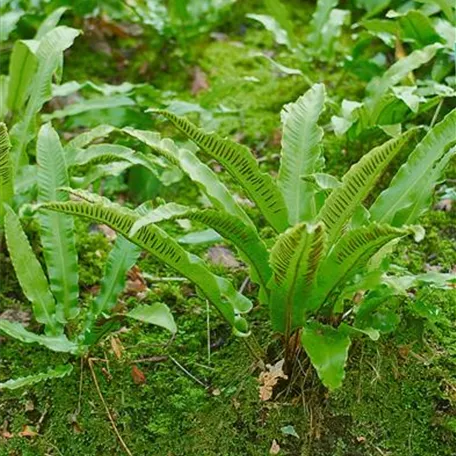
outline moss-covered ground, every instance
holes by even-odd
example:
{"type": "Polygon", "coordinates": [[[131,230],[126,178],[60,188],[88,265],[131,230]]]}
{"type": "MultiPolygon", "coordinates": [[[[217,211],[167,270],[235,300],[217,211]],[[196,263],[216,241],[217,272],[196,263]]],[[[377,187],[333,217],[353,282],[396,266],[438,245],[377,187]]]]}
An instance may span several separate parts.
{"type": "MultiPolygon", "coordinates": [[[[151,291],[142,302],[166,301],[175,315],[179,333],[171,341],[165,331],[142,324],[130,325],[115,335],[123,347],[121,359],[116,356],[108,338],[90,355],[97,359],[94,366],[101,390],[124,440],[135,456],[267,456],[275,439],[282,456],[455,456],[456,448],[456,290],[424,291],[416,297],[439,314],[432,322],[419,316],[407,299],[398,308],[401,320],[397,329],[377,342],[360,339],[353,346],[343,387],[334,393],[325,392],[316,379],[308,381],[304,390],[283,391],[275,401],[261,402],[258,397],[258,367],[242,340],[233,337],[224,321],[198,297],[189,283],[155,280],[150,283],[151,291]]],[[[161,47],[147,46],[147,38],[135,48],[130,40],[111,39],[110,46],[131,54],[131,60],[119,76],[115,58],[97,51],[89,35],[80,39],[66,57],[65,79],[89,79],[114,83],[124,80],[152,84],[158,89],[174,91],[182,101],[197,103],[209,111],[224,106],[233,112],[216,117],[218,129],[252,147],[266,169],[276,172],[281,107],[303,93],[309,85],[303,77],[282,75],[265,60],[251,55],[258,50],[272,50],[284,65],[300,64],[277,48],[269,34],[243,16],[243,8],[218,30],[217,37],[197,38],[182,48],[159,42],[161,47]],[[192,96],[192,71],[197,65],[207,76],[208,88],[192,96]]],[[[0,456],[98,456],[123,454],[104,409],[86,363],[0,336],[0,379],[23,376],[69,361],[75,365],[72,375],[23,390],[0,393],[0,456]]],[[[433,209],[421,219],[428,235],[420,244],[402,242],[391,261],[417,274],[435,266],[444,271],[454,270],[456,263],[455,238],[456,212],[433,209]]],[[[102,233],[78,221],[78,243],[83,300],[87,301],[100,279],[110,243],[102,233]]],[[[311,80],[325,82],[329,96],[336,100],[362,95],[363,85],[353,75],[343,74],[337,65],[313,64],[306,70],[311,80]]],[[[324,143],[328,170],[340,176],[372,144],[346,143],[327,135],[324,143]]],[[[2,256],[3,271],[0,313],[12,308],[28,319],[28,310],[6,258],[2,256]]],[[[274,350],[274,337],[267,321],[267,310],[257,305],[251,313],[252,326],[262,346],[274,350]]],[[[141,270],[157,278],[172,273],[145,255],[138,264],[141,270]]],[[[246,276],[242,270],[232,271],[213,266],[219,272],[229,273],[239,287],[246,276]]],[[[134,306],[138,297],[124,296],[121,306],[134,306]]],[[[296,14],[306,23],[311,10],[307,7],[296,14]]],[[[163,198],[179,193],[170,187],[162,192],[163,198]]],[[[196,198],[196,192],[186,190],[184,199],[196,198]]],[[[455,177],[454,163],[448,174],[455,177]]],[[[206,246],[198,250],[205,255],[206,246]]],[[[185,188],[185,180],[177,188],[185,188]]],[[[112,181],[118,190],[118,180],[112,181]]]]}

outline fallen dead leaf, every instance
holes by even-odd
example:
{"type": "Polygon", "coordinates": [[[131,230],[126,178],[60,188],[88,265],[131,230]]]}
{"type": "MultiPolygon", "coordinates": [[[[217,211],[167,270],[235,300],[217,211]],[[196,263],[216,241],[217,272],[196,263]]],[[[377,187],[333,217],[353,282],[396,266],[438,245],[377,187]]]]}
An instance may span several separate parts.
{"type": "Polygon", "coordinates": [[[135,264],[129,271],[127,275],[126,293],[131,295],[135,295],[146,292],[148,289],[147,284],[143,276],[139,267],[135,264]]]}
{"type": "Polygon", "coordinates": [[[280,447],[277,441],[274,439],[272,442],[269,452],[270,455],[275,455],[279,454],[280,450],[280,447]]]}
{"type": "Polygon", "coordinates": [[[449,212],[452,210],[453,204],[453,200],[451,199],[443,199],[437,203],[435,207],[436,207],[437,210],[446,211],[444,212],[449,212]]]}
{"type": "Polygon", "coordinates": [[[133,365],[131,371],[131,373],[134,383],[138,385],[146,383],[146,377],[145,375],[137,366],[133,365]]]}
{"type": "Polygon", "coordinates": [[[18,433],[19,436],[24,437],[30,437],[32,438],[37,436],[38,434],[37,432],[33,430],[30,426],[26,425],[24,425],[22,431],[18,433]]]}
{"type": "Polygon", "coordinates": [[[7,320],[11,322],[16,322],[20,323],[24,326],[28,326],[30,322],[31,318],[31,313],[29,312],[24,311],[15,309],[8,309],[1,313],[0,314],[0,319],[7,320]]]}
{"type": "Polygon", "coordinates": [[[28,412],[33,411],[35,408],[35,406],[32,400],[28,400],[25,405],[25,411],[28,412]]]}
{"type": "Polygon", "coordinates": [[[209,248],[208,253],[208,258],[212,263],[216,265],[220,265],[230,269],[235,269],[239,268],[241,264],[235,257],[231,250],[225,247],[217,246],[209,248]]]}
{"type": "Polygon", "coordinates": [[[102,233],[106,236],[108,240],[112,241],[116,239],[117,235],[115,231],[115,230],[106,225],[100,224],[96,226],[96,229],[102,233]]]}
{"type": "Polygon", "coordinates": [[[200,67],[199,68],[198,66],[194,68],[193,73],[193,78],[191,90],[192,95],[196,95],[201,92],[205,91],[209,88],[209,84],[207,80],[207,74],[202,71],[200,67]]]}
{"type": "Polygon", "coordinates": [[[272,398],[274,386],[278,383],[279,379],[288,379],[288,376],[283,372],[283,368],[284,360],[280,360],[274,365],[267,364],[266,367],[268,370],[260,373],[259,380],[261,386],[260,386],[259,390],[260,400],[266,401],[272,398]]]}
{"type": "Polygon", "coordinates": [[[111,347],[117,359],[120,360],[122,357],[124,349],[123,345],[117,337],[114,336],[110,338],[110,341],[111,347]]]}

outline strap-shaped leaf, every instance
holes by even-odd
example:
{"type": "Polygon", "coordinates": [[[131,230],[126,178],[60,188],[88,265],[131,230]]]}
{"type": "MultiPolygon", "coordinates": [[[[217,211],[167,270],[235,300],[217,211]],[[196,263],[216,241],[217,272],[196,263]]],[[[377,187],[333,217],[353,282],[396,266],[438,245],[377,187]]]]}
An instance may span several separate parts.
{"type": "Polygon", "coordinates": [[[50,369],[46,372],[37,374],[33,374],[25,377],[21,377],[14,379],[9,380],[0,384],[0,390],[5,389],[13,390],[28,386],[45,381],[50,379],[57,378],[61,378],[66,376],[70,374],[73,369],[73,365],[62,365],[52,369],[50,369]]]}
{"type": "Polygon", "coordinates": [[[133,236],[129,234],[134,224],[140,216],[133,211],[128,210],[112,203],[101,203],[95,198],[96,202],[82,201],[71,201],[63,203],[50,203],[43,206],[45,208],[88,218],[107,225],[119,232],[120,234],[149,252],[157,258],[176,270],[195,284],[210,302],[214,304],[219,311],[232,326],[241,333],[246,332],[244,320],[237,317],[238,313],[249,311],[252,305],[250,301],[234,289],[230,282],[211,273],[205,266],[201,259],[187,252],[161,229],[154,225],[149,225],[142,228],[133,236]]]}
{"type": "Polygon", "coordinates": [[[56,352],[77,353],[78,349],[78,345],[70,340],[63,334],[53,336],[49,335],[36,334],[24,328],[20,323],[7,320],[0,319],[0,330],[9,336],[14,338],[24,343],[36,343],[56,352]]]}
{"type": "MultiPolygon", "coordinates": [[[[103,277],[101,284],[100,291],[95,300],[92,301],[90,309],[87,315],[86,329],[91,330],[91,326],[101,314],[109,312],[115,305],[120,294],[125,289],[126,277],[128,272],[134,265],[138,259],[141,251],[139,247],[122,236],[118,236],[108,256],[103,277]]],[[[140,206],[137,210],[140,215],[146,215],[149,206],[147,203],[140,206]]]]}
{"type": "Polygon", "coordinates": [[[309,306],[312,310],[315,310],[327,302],[334,292],[343,287],[360,269],[365,268],[370,258],[381,248],[389,242],[400,237],[410,234],[410,230],[404,230],[391,227],[387,225],[371,224],[347,232],[335,246],[326,259],[322,262],[318,271],[316,283],[310,299],[309,306]]]}
{"type": "Polygon", "coordinates": [[[398,137],[390,140],[380,146],[373,149],[352,166],[342,179],[342,185],[334,189],[325,202],[319,214],[319,219],[323,221],[327,228],[328,240],[330,246],[337,240],[346,224],[348,223],[358,205],[366,198],[388,165],[403,147],[416,133],[416,129],[412,129],[398,137]]]}
{"type": "Polygon", "coordinates": [[[7,103],[9,111],[16,112],[21,110],[27,98],[30,94],[30,85],[36,70],[38,61],[35,53],[37,49],[39,42],[35,40],[20,40],[15,42],[10,60],[9,69],[9,81],[7,103]]]}
{"type": "Polygon", "coordinates": [[[49,100],[52,96],[52,77],[62,60],[64,51],[71,46],[74,40],[80,33],[78,30],[64,26],[59,26],[49,32],[39,41],[39,45],[36,51],[38,66],[30,86],[30,96],[27,103],[24,115],[19,123],[17,123],[11,131],[11,138],[13,146],[13,167],[16,173],[20,165],[24,160],[24,155],[27,145],[31,139],[36,114],[40,111],[45,102],[49,100]]]}
{"type": "Polygon", "coordinates": [[[199,210],[176,204],[170,203],[156,208],[137,221],[134,225],[132,229],[131,235],[134,235],[142,227],[164,220],[175,219],[187,219],[197,221],[206,225],[234,244],[240,252],[242,257],[252,268],[252,279],[266,290],[266,286],[271,276],[271,271],[268,262],[269,255],[266,247],[255,229],[245,223],[237,217],[227,213],[209,209],[199,210]]]}
{"type": "Polygon", "coordinates": [[[134,129],[127,127],[122,130],[147,145],[153,152],[162,156],[172,163],[180,167],[202,190],[208,197],[214,206],[240,218],[247,224],[253,225],[250,219],[243,209],[235,200],[232,195],[228,190],[220,181],[217,175],[192,152],[183,148],[179,148],[171,139],[162,139],[158,133],[134,129]]]}
{"type": "Polygon", "coordinates": [[[68,165],[73,168],[78,166],[106,164],[121,161],[126,161],[134,165],[139,165],[146,168],[155,175],[157,175],[157,163],[152,159],[139,152],[137,152],[130,148],[124,146],[112,144],[98,144],[90,146],[86,149],[78,149],[76,153],[67,155],[68,165]]]}
{"type": "Polygon", "coordinates": [[[380,194],[370,209],[372,219],[382,223],[388,223],[398,226],[402,223],[413,223],[426,207],[428,203],[428,198],[424,197],[423,192],[432,194],[435,185],[440,177],[440,165],[450,147],[456,144],[456,109],[454,109],[440,122],[431,129],[410,155],[408,159],[401,167],[393,178],[389,187],[380,194]],[[396,219],[397,214],[401,215],[396,219]]]}
{"type": "Polygon", "coordinates": [[[5,233],[9,254],[19,282],[23,292],[26,297],[32,304],[34,315],[37,321],[45,325],[46,334],[53,335],[59,334],[63,331],[61,325],[56,321],[55,314],[56,309],[54,299],[50,291],[48,282],[41,266],[32,249],[21,225],[19,218],[9,206],[6,206],[5,223],[5,233]]]}
{"type": "Polygon", "coordinates": [[[160,110],[152,110],[164,116],[170,121],[202,150],[220,163],[241,185],[256,204],[263,215],[269,223],[276,231],[281,232],[287,228],[287,210],[281,193],[276,184],[268,174],[261,172],[255,159],[248,148],[228,139],[223,139],[213,133],[206,133],[184,118],[169,112],[160,110]]]}
{"type": "Polygon", "coordinates": [[[301,341],[304,348],[317,372],[320,379],[325,386],[331,390],[333,390],[341,386],[345,375],[345,367],[348,357],[348,352],[351,341],[346,330],[339,328],[337,329],[317,322],[313,322],[308,324],[303,328],[301,336],[301,341]]]}
{"type": "Polygon", "coordinates": [[[372,110],[387,91],[392,87],[404,79],[407,75],[432,59],[438,50],[443,47],[440,43],[436,43],[414,51],[412,53],[396,62],[379,78],[374,78],[369,84],[366,89],[370,96],[367,103],[372,110]]]}
{"type": "Polygon", "coordinates": [[[35,36],[35,39],[40,39],[57,26],[62,16],[68,9],[68,7],[61,7],[56,9],[49,14],[40,25],[35,36]]]}
{"type": "Polygon", "coordinates": [[[315,186],[303,180],[302,176],[310,175],[318,171],[322,164],[321,146],[320,142],[323,136],[323,130],[317,123],[324,107],[325,95],[325,88],[323,84],[316,84],[295,102],[285,105],[281,114],[283,127],[281,163],[277,183],[283,195],[288,211],[288,220],[292,226],[299,222],[312,220],[316,215],[316,204],[314,198],[316,191],[315,186]]]}
{"type": "Polygon", "coordinates": [[[329,19],[332,10],[336,7],[340,0],[318,0],[316,6],[315,10],[312,16],[311,27],[311,33],[309,39],[313,46],[317,49],[321,47],[323,37],[322,32],[329,19]]]}
{"type": "Polygon", "coordinates": [[[271,251],[270,260],[274,275],[269,285],[271,289],[270,306],[271,318],[274,330],[284,333],[288,339],[293,330],[303,325],[308,304],[307,299],[311,290],[317,270],[325,249],[325,236],[323,224],[311,226],[301,223],[281,234],[271,251]]]}
{"type": "MultiPolygon", "coordinates": [[[[49,212],[39,214],[41,241],[49,278],[50,287],[57,303],[57,319],[63,323],[67,320],[75,318],[79,314],[78,299],[79,294],[78,281],[78,264],[74,233],[74,222],[72,217],[67,215],[49,212]]],[[[45,124],[40,129],[37,142],[38,186],[38,202],[43,203],[53,201],[68,201],[68,195],[58,189],[69,186],[67,170],[62,147],[58,135],[50,124],[45,124]]]]}
{"type": "Polygon", "coordinates": [[[107,312],[114,307],[117,301],[119,294],[124,290],[126,281],[126,274],[134,265],[138,259],[141,251],[139,247],[132,243],[122,236],[119,236],[116,241],[108,257],[103,278],[101,284],[100,292],[95,300],[91,311],[93,319],[97,318],[102,312],[107,312]]]}
{"type": "Polygon", "coordinates": [[[3,225],[4,213],[5,211],[4,204],[11,204],[14,192],[13,189],[13,184],[12,167],[10,153],[11,146],[6,126],[4,123],[0,123],[0,230],[3,225]]]}
{"type": "Polygon", "coordinates": [[[108,125],[103,124],[96,127],[90,130],[84,132],[78,135],[68,142],[64,149],[67,154],[70,150],[82,148],[87,146],[95,140],[106,137],[115,130],[115,127],[108,125]]]}

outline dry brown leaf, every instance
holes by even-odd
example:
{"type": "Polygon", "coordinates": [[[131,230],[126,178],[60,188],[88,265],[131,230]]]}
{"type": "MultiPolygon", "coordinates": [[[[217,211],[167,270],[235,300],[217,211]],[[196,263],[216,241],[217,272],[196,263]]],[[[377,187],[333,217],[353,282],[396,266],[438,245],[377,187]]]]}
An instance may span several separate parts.
{"type": "Polygon", "coordinates": [[[0,314],[0,319],[7,320],[11,322],[16,322],[20,323],[24,326],[28,326],[30,322],[31,318],[31,313],[17,309],[8,309],[1,313],[0,314]]]}
{"type": "Polygon", "coordinates": [[[207,74],[202,71],[200,67],[195,67],[193,71],[193,78],[191,90],[192,95],[196,95],[201,92],[205,91],[209,88],[209,84],[207,80],[207,74]]]}
{"type": "Polygon", "coordinates": [[[37,432],[33,430],[30,426],[26,425],[24,425],[22,431],[18,433],[19,436],[24,437],[35,437],[39,434],[37,432]]]}
{"type": "Polygon", "coordinates": [[[142,275],[140,268],[136,265],[129,270],[127,277],[128,277],[126,288],[126,293],[132,295],[136,295],[140,293],[143,293],[148,290],[147,284],[145,280],[142,275]]]}
{"type": "Polygon", "coordinates": [[[449,212],[452,210],[453,204],[453,200],[451,199],[443,199],[436,204],[436,209],[447,212],[449,212]]]}
{"type": "Polygon", "coordinates": [[[209,248],[208,253],[208,258],[212,263],[216,265],[220,265],[230,269],[235,269],[239,268],[241,264],[235,257],[231,250],[225,247],[217,246],[209,248]]]}
{"type": "Polygon", "coordinates": [[[103,224],[100,224],[96,226],[96,229],[102,233],[106,236],[108,240],[112,241],[116,239],[117,235],[115,231],[116,230],[114,230],[108,226],[103,224]]]}
{"type": "Polygon", "coordinates": [[[134,383],[138,385],[143,384],[146,382],[146,377],[144,373],[135,365],[133,365],[131,371],[131,373],[134,383]]]}
{"type": "Polygon", "coordinates": [[[260,386],[259,390],[260,400],[266,401],[272,398],[274,386],[278,383],[279,379],[288,379],[288,376],[283,372],[283,368],[284,360],[280,360],[274,365],[267,364],[266,367],[268,370],[264,372],[261,372],[259,378],[260,386]]]}
{"type": "Polygon", "coordinates": [[[280,447],[277,441],[274,439],[272,442],[269,452],[270,455],[275,455],[279,454],[280,450],[280,447]]]}
{"type": "Polygon", "coordinates": [[[117,337],[113,336],[110,340],[111,347],[117,359],[120,360],[122,357],[124,349],[123,345],[117,337]]]}

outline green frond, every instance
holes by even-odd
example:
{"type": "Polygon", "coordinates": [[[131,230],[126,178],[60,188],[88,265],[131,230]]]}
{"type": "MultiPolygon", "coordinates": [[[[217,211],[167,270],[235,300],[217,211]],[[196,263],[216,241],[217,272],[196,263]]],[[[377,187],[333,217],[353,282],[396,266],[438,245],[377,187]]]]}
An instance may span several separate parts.
{"type": "Polygon", "coordinates": [[[63,53],[67,48],[71,46],[75,39],[80,33],[80,31],[66,26],[58,26],[44,35],[39,41],[35,53],[37,60],[37,68],[28,88],[29,97],[26,104],[24,114],[21,118],[20,122],[16,123],[11,131],[12,153],[13,168],[15,173],[17,173],[21,164],[25,161],[25,154],[26,148],[33,136],[33,131],[35,127],[35,117],[42,107],[52,96],[52,81],[53,75],[61,63],[63,58],[63,53]]]}
{"type": "Polygon", "coordinates": [[[0,391],[4,389],[14,390],[26,386],[28,386],[51,379],[56,378],[61,378],[70,374],[73,369],[73,365],[62,365],[52,369],[50,369],[46,372],[37,374],[33,374],[28,376],[9,380],[5,382],[0,383],[0,391]]]}
{"type": "Polygon", "coordinates": [[[18,217],[10,207],[6,205],[5,222],[5,231],[6,241],[11,260],[19,283],[26,298],[31,302],[34,315],[37,321],[45,325],[46,334],[55,335],[62,333],[63,329],[60,323],[56,321],[55,314],[56,308],[54,299],[50,291],[47,279],[41,266],[32,249],[18,217]]]}
{"type": "Polygon", "coordinates": [[[13,174],[10,153],[11,146],[6,126],[4,123],[0,123],[0,229],[2,228],[5,211],[4,204],[12,205],[11,204],[14,192],[13,187],[13,174]]]}
{"type": "Polygon", "coordinates": [[[311,309],[315,310],[327,302],[327,301],[337,290],[341,290],[353,277],[357,273],[365,267],[372,256],[379,250],[388,243],[393,240],[410,234],[410,230],[404,230],[391,227],[387,225],[380,225],[375,223],[349,231],[342,237],[319,267],[315,286],[311,296],[310,305],[311,309]]]}
{"type": "Polygon", "coordinates": [[[164,220],[177,219],[187,219],[197,221],[206,225],[216,231],[224,238],[233,243],[239,251],[244,261],[251,267],[252,279],[266,290],[267,284],[271,276],[271,270],[268,263],[269,254],[265,245],[254,228],[246,224],[239,218],[230,214],[212,209],[199,210],[172,203],[169,203],[158,207],[138,220],[135,224],[132,229],[131,235],[134,235],[141,227],[164,220]]]}
{"type": "MultiPolygon", "coordinates": [[[[41,241],[51,289],[57,303],[57,319],[63,323],[67,320],[74,319],[79,313],[78,299],[79,295],[78,280],[78,263],[75,240],[73,219],[69,215],[48,212],[39,214],[41,241]]],[[[53,201],[67,201],[68,195],[58,189],[70,185],[63,150],[58,135],[50,124],[45,124],[40,129],[37,142],[37,156],[38,172],[37,176],[38,186],[38,202],[43,203],[53,201]]]]}
{"type": "Polygon", "coordinates": [[[13,338],[27,344],[36,343],[49,349],[56,352],[77,354],[79,346],[74,342],[68,339],[65,334],[55,335],[49,335],[37,334],[26,329],[20,323],[7,320],[0,319],[0,331],[13,338]]]}
{"type": "Polygon", "coordinates": [[[228,281],[211,273],[205,266],[201,259],[187,252],[162,230],[155,225],[144,226],[133,236],[129,235],[135,222],[139,219],[139,215],[133,211],[120,208],[113,204],[91,203],[87,201],[70,201],[65,203],[51,203],[43,205],[43,209],[47,209],[88,218],[107,225],[132,242],[138,245],[186,277],[198,287],[204,295],[220,312],[231,325],[242,333],[245,331],[245,320],[239,320],[238,313],[249,311],[252,305],[250,301],[235,290],[228,281]]]}
{"type": "Polygon", "coordinates": [[[325,94],[325,88],[323,84],[316,84],[295,102],[285,105],[281,114],[283,126],[281,162],[277,182],[286,202],[289,222],[292,226],[299,222],[312,220],[316,215],[316,204],[314,198],[316,191],[315,186],[303,180],[302,176],[311,175],[320,169],[323,162],[320,143],[323,136],[323,129],[318,126],[318,120],[324,108],[325,94]]]}
{"type": "Polygon", "coordinates": [[[395,226],[414,223],[419,216],[426,208],[433,193],[434,188],[440,177],[442,170],[452,153],[449,149],[456,144],[456,109],[453,109],[445,118],[431,129],[410,155],[408,159],[401,167],[393,178],[389,187],[380,194],[370,209],[372,219],[380,223],[389,223],[395,226]]]}
{"type": "Polygon", "coordinates": [[[248,148],[228,139],[223,139],[212,133],[206,133],[184,118],[166,111],[154,110],[152,111],[162,115],[172,122],[176,127],[197,145],[200,149],[219,162],[240,184],[256,204],[263,215],[269,223],[276,231],[281,232],[287,228],[287,210],[281,193],[276,184],[269,175],[260,171],[257,162],[248,148]]]}
{"type": "Polygon", "coordinates": [[[68,154],[67,155],[69,161],[68,165],[72,168],[80,166],[90,165],[92,166],[112,163],[113,162],[125,161],[135,165],[143,166],[156,176],[157,174],[157,163],[152,159],[139,152],[137,152],[130,148],[124,146],[112,144],[97,144],[84,149],[78,149],[76,153],[72,155],[68,154]]]}
{"type": "Polygon", "coordinates": [[[171,163],[180,167],[189,177],[193,181],[198,185],[216,208],[220,209],[240,218],[247,224],[253,226],[253,224],[248,216],[239,204],[235,200],[232,195],[224,185],[220,181],[217,175],[193,153],[186,149],[178,147],[172,140],[167,138],[162,139],[158,133],[134,129],[127,127],[122,130],[147,145],[153,152],[165,158],[171,163]]]}
{"type": "Polygon", "coordinates": [[[272,249],[270,256],[270,262],[273,272],[273,278],[269,284],[271,290],[270,305],[271,317],[274,329],[283,333],[288,337],[293,330],[303,325],[308,307],[307,299],[311,290],[319,264],[325,252],[325,232],[323,223],[313,226],[301,223],[281,234],[272,249]]]}
{"type": "Polygon", "coordinates": [[[334,189],[326,200],[320,212],[318,217],[325,225],[327,229],[328,239],[329,245],[332,245],[340,236],[344,228],[354,213],[359,204],[367,197],[389,164],[408,141],[415,136],[417,130],[413,129],[398,137],[394,138],[375,148],[361,158],[357,163],[352,166],[342,179],[342,185],[334,189]]]}

